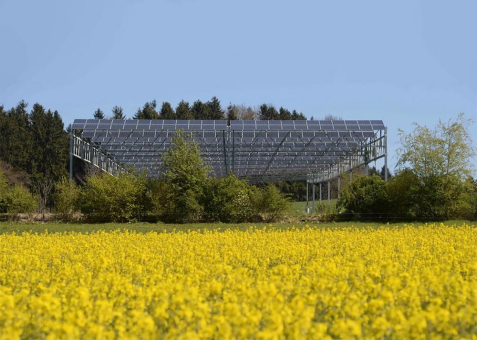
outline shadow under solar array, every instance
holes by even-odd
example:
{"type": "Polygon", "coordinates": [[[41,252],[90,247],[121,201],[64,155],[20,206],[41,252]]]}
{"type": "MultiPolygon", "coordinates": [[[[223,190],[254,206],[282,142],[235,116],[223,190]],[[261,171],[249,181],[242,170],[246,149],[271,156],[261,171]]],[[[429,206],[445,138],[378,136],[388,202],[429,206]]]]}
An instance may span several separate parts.
{"type": "Polygon", "coordinates": [[[231,121],[229,126],[226,120],[112,120],[76,119],[72,127],[75,132],[73,155],[105,170],[102,165],[105,158],[120,164],[126,168],[131,167],[145,171],[150,177],[160,177],[162,173],[161,156],[169,146],[176,130],[184,130],[199,146],[202,156],[210,164],[213,176],[222,177],[231,171],[237,176],[251,181],[304,180],[320,181],[326,177],[335,176],[335,172],[340,173],[384,156],[386,151],[385,138],[385,126],[381,120],[290,121],[231,121]]]}

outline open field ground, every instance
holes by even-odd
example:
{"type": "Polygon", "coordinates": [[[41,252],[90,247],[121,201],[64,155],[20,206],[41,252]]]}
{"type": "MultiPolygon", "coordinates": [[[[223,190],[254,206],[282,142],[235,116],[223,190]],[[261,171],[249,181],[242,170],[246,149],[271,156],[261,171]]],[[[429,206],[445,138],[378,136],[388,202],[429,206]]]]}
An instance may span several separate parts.
{"type": "MultiPolygon", "coordinates": [[[[304,202],[292,202],[292,208],[294,212],[301,213],[305,211],[306,207],[306,201],[302,201],[304,202]]],[[[330,202],[330,207],[332,208],[336,207],[337,199],[331,199],[330,202]]],[[[310,199],[309,203],[309,207],[311,212],[312,206],[312,202],[310,199]]],[[[328,201],[327,200],[323,200],[322,203],[323,204],[327,205],[328,203],[328,201]]],[[[314,205],[318,205],[320,201],[316,200],[314,205]]]]}
{"type": "Polygon", "coordinates": [[[0,239],[0,333],[5,339],[26,338],[44,338],[48,333],[51,338],[215,338],[388,338],[471,338],[477,336],[477,227],[462,223],[419,225],[353,226],[341,224],[329,224],[318,227],[279,225],[273,227],[262,225],[251,229],[248,225],[191,225],[175,226],[177,232],[170,232],[174,226],[137,224],[118,225],[50,224],[3,224],[0,239]],[[24,233],[20,235],[7,232],[13,230],[24,233]]]}
{"type": "MultiPolygon", "coordinates": [[[[89,233],[97,231],[103,231],[128,230],[140,233],[155,232],[161,233],[165,231],[169,232],[176,231],[218,230],[222,231],[230,229],[244,231],[252,227],[259,229],[268,228],[283,229],[294,228],[301,229],[306,227],[329,228],[341,227],[346,228],[353,226],[363,228],[371,227],[376,228],[384,225],[389,226],[402,226],[402,223],[394,223],[386,224],[375,222],[340,222],[318,223],[314,222],[304,223],[235,223],[228,224],[222,223],[205,223],[183,224],[145,223],[102,223],[98,224],[80,223],[59,223],[55,222],[39,223],[15,222],[0,222],[0,234],[9,233],[13,233],[20,234],[24,232],[40,233],[67,232],[89,233]]],[[[452,221],[438,222],[448,226],[467,224],[475,224],[475,222],[459,220],[452,221]]],[[[416,226],[425,225],[422,223],[412,223],[416,226]]]]}

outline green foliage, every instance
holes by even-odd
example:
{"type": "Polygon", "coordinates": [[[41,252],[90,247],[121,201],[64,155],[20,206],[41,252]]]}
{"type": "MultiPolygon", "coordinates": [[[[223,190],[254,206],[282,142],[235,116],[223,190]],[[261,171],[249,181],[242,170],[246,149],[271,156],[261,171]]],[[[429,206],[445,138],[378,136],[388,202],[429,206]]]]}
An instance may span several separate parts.
{"type": "Polygon", "coordinates": [[[276,110],[274,106],[270,105],[270,106],[266,104],[262,104],[260,107],[260,119],[263,120],[279,120],[280,118],[278,111],[276,110]]]}
{"type": "Polygon", "coordinates": [[[7,212],[10,214],[29,213],[33,213],[38,207],[38,198],[32,194],[31,194],[29,190],[25,188],[21,185],[15,185],[10,189],[8,191],[6,197],[7,212]]]}
{"type": "Polygon", "coordinates": [[[176,119],[176,115],[174,110],[169,102],[163,102],[162,105],[160,112],[160,118],[163,119],[176,119]]]}
{"type": "Polygon", "coordinates": [[[140,176],[133,174],[121,174],[117,177],[105,174],[89,177],[81,196],[81,208],[84,213],[90,215],[95,218],[110,221],[124,221],[141,218],[144,210],[146,183],[145,176],[140,176]]]}
{"type": "Polygon", "coordinates": [[[258,210],[263,216],[266,221],[270,222],[279,220],[284,217],[285,214],[290,211],[291,207],[291,202],[289,198],[282,194],[278,188],[273,184],[268,185],[260,191],[256,191],[252,198],[252,202],[257,205],[258,210]]]}
{"type": "Polygon", "coordinates": [[[0,212],[6,212],[7,208],[6,202],[8,190],[8,183],[7,179],[2,170],[0,170],[0,212]]]}
{"type": "Polygon", "coordinates": [[[93,117],[96,119],[104,119],[105,117],[104,113],[103,112],[99,107],[94,113],[93,117]]]}
{"type": "Polygon", "coordinates": [[[320,222],[331,222],[337,220],[338,216],[338,209],[334,206],[330,206],[329,207],[328,202],[322,202],[317,202],[315,208],[317,216],[317,220],[320,222]]]}
{"type": "Polygon", "coordinates": [[[401,148],[398,149],[398,166],[402,169],[407,167],[413,170],[419,178],[423,179],[434,176],[444,176],[448,178],[453,177],[464,181],[473,171],[470,160],[475,154],[475,150],[472,145],[472,139],[469,130],[472,121],[465,119],[464,114],[460,113],[457,118],[446,123],[439,121],[438,125],[433,129],[415,123],[415,128],[412,132],[407,134],[400,130],[400,138],[401,148]]]}
{"type": "Polygon", "coordinates": [[[224,111],[222,110],[220,102],[217,97],[214,96],[206,104],[208,108],[208,112],[210,116],[207,118],[201,118],[201,119],[222,120],[224,119],[224,111]]]}
{"type": "Polygon", "coordinates": [[[20,101],[16,107],[6,112],[1,109],[0,114],[0,158],[17,169],[21,169],[31,174],[31,157],[33,153],[33,144],[30,125],[29,116],[27,109],[28,104],[24,101],[20,101]]]}
{"type": "Polygon", "coordinates": [[[218,179],[209,179],[209,185],[206,191],[207,201],[205,204],[205,212],[208,220],[226,222],[241,222],[250,220],[254,213],[254,207],[252,201],[252,196],[253,194],[251,188],[246,181],[240,180],[232,174],[231,174],[226,177],[218,179]]]}
{"type": "Polygon", "coordinates": [[[40,196],[40,208],[44,208],[49,202],[50,194],[54,189],[54,184],[65,174],[68,157],[68,137],[64,130],[63,122],[58,112],[47,111],[39,104],[34,105],[31,113],[27,113],[27,102],[21,101],[16,108],[6,112],[0,109],[0,154],[3,160],[15,168],[27,172],[31,178],[32,191],[40,196]]]}
{"type": "Polygon", "coordinates": [[[387,187],[388,195],[390,203],[389,215],[395,219],[414,219],[418,217],[419,211],[419,192],[421,185],[420,180],[414,172],[408,169],[400,172],[388,182],[387,187]]]}
{"type": "Polygon", "coordinates": [[[74,181],[64,177],[56,186],[56,190],[54,196],[54,202],[55,210],[64,218],[71,218],[72,214],[77,211],[80,201],[81,190],[74,181]]]}
{"type": "Polygon", "coordinates": [[[165,219],[169,221],[180,222],[194,222],[202,219],[204,210],[200,203],[204,196],[204,189],[206,185],[208,172],[210,171],[208,165],[201,160],[199,147],[192,139],[190,135],[186,135],[183,131],[177,131],[173,136],[171,144],[165,153],[162,160],[164,173],[163,178],[166,184],[164,190],[166,199],[164,203],[166,212],[165,219]]]}
{"type": "Polygon", "coordinates": [[[40,198],[40,208],[44,209],[49,202],[51,192],[54,190],[55,183],[59,181],[66,173],[68,154],[68,138],[61,118],[57,112],[47,111],[39,104],[34,104],[30,117],[32,138],[33,142],[33,152],[31,156],[31,175],[32,189],[40,198]]]}
{"type": "Polygon", "coordinates": [[[194,119],[193,115],[191,112],[189,105],[189,103],[183,100],[178,104],[175,114],[176,119],[186,120],[193,119],[194,119]]]}
{"type": "Polygon", "coordinates": [[[354,219],[374,219],[387,214],[389,205],[388,195],[386,188],[386,183],[379,176],[363,176],[348,184],[341,192],[341,196],[338,200],[337,205],[338,210],[344,208],[346,213],[351,215],[354,219]]]}
{"type": "Polygon", "coordinates": [[[140,108],[139,107],[137,111],[133,118],[134,119],[148,119],[146,120],[155,119],[159,119],[159,114],[156,109],[157,105],[156,99],[155,101],[154,99],[153,101],[145,103],[142,109],[140,108]]]}
{"type": "MultiPolygon", "coordinates": [[[[473,186],[470,178],[473,172],[471,159],[475,154],[469,129],[473,121],[465,119],[464,114],[459,114],[457,118],[446,123],[439,121],[438,125],[433,129],[415,123],[415,128],[411,133],[407,134],[400,132],[402,146],[398,151],[399,158],[398,165],[402,172],[397,175],[396,180],[391,182],[389,187],[391,194],[404,198],[408,196],[408,203],[400,203],[400,214],[428,220],[441,220],[472,215],[472,204],[473,186]],[[404,204],[408,204],[406,215],[404,204]],[[408,172],[412,172],[412,177],[408,172]]],[[[398,206],[398,202],[394,202],[398,206]]]]}
{"type": "Polygon", "coordinates": [[[113,119],[123,120],[127,118],[126,117],[123,111],[122,107],[114,106],[112,110],[113,115],[112,118],[113,119]]]}
{"type": "Polygon", "coordinates": [[[290,120],[292,119],[292,115],[289,110],[286,109],[282,107],[280,107],[279,112],[279,119],[282,120],[290,120]]]}
{"type": "Polygon", "coordinates": [[[206,104],[199,100],[195,101],[190,109],[191,114],[194,118],[195,119],[209,119],[210,115],[209,111],[209,107],[206,104]]]}

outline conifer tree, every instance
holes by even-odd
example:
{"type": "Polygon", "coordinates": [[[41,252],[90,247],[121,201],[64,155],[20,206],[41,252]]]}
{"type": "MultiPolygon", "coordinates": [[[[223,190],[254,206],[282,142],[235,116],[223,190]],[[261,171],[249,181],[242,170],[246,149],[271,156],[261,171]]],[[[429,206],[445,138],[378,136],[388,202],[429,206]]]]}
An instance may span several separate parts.
{"type": "Polygon", "coordinates": [[[97,119],[104,119],[105,117],[103,112],[99,107],[94,113],[94,118],[97,119]]]}
{"type": "Polygon", "coordinates": [[[208,106],[206,104],[199,100],[198,100],[193,103],[193,104],[191,108],[191,114],[194,118],[192,119],[202,120],[206,120],[211,119],[210,110],[208,106]]]}
{"type": "Polygon", "coordinates": [[[279,119],[282,120],[290,120],[292,119],[292,115],[291,115],[290,111],[282,107],[280,107],[279,112],[279,119]]]}
{"type": "Polygon", "coordinates": [[[124,115],[122,107],[114,106],[112,110],[113,115],[112,118],[115,119],[122,120],[126,119],[125,115],[124,115]]]}
{"type": "Polygon", "coordinates": [[[184,101],[185,100],[181,100],[176,109],[176,118],[182,120],[187,120],[194,119],[190,111],[189,103],[184,101]]]}
{"type": "Polygon", "coordinates": [[[222,110],[220,102],[217,97],[213,96],[215,97],[210,98],[212,99],[206,103],[209,109],[210,118],[208,119],[216,120],[220,120],[224,119],[224,111],[222,110]]]}
{"type": "Polygon", "coordinates": [[[56,182],[66,175],[66,171],[68,156],[68,138],[67,134],[64,130],[64,126],[62,120],[57,111],[53,112],[49,110],[47,111],[38,103],[33,106],[30,116],[33,141],[33,151],[31,157],[31,178],[33,191],[40,195],[40,208],[44,209],[49,202],[51,193],[56,182]]]}
{"type": "Polygon", "coordinates": [[[174,110],[169,102],[163,102],[162,105],[160,112],[160,118],[163,119],[176,119],[176,114],[174,110]]]}
{"type": "Polygon", "coordinates": [[[142,109],[138,107],[138,110],[133,118],[134,119],[146,119],[148,120],[153,119],[159,119],[159,114],[156,109],[157,105],[157,104],[156,100],[153,100],[153,101],[145,103],[142,109]]]}

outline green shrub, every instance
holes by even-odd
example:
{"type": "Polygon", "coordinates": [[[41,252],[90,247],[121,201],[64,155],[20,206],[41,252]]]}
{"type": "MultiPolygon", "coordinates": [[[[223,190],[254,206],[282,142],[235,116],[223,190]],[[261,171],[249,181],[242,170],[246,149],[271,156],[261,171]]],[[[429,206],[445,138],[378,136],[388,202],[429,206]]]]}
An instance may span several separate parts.
{"type": "Polygon", "coordinates": [[[420,181],[416,174],[410,170],[407,169],[396,174],[387,184],[388,197],[390,204],[389,214],[393,219],[404,220],[411,220],[417,218],[419,213],[419,193],[421,185],[420,181]]]}
{"type": "Polygon", "coordinates": [[[252,194],[251,189],[247,182],[239,179],[232,174],[228,176],[218,179],[210,179],[206,192],[205,212],[208,220],[226,222],[244,222],[250,220],[254,212],[254,210],[251,199],[252,194]]]}
{"type": "Polygon", "coordinates": [[[336,221],[338,217],[338,208],[329,206],[327,202],[317,202],[315,207],[316,213],[316,219],[321,222],[329,222],[336,221]]]}
{"type": "Polygon", "coordinates": [[[337,210],[345,209],[345,213],[356,219],[366,219],[370,220],[374,219],[378,219],[388,214],[389,202],[386,187],[386,182],[376,175],[371,176],[363,176],[350,183],[341,193],[341,197],[338,199],[337,206],[337,210]]]}
{"type": "Polygon", "coordinates": [[[53,198],[54,202],[55,209],[62,217],[67,219],[71,217],[73,213],[77,211],[79,204],[81,190],[74,181],[67,178],[63,178],[60,182],[56,184],[56,190],[53,198]]]}
{"type": "Polygon", "coordinates": [[[263,216],[266,221],[269,222],[276,221],[284,217],[285,214],[290,211],[291,206],[291,202],[289,198],[282,194],[278,188],[274,185],[268,185],[261,190],[261,194],[255,193],[255,197],[251,199],[257,201],[258,210],[263,216]]]}
{"type": "Polygon", "coordinates": [[[168,222],[190,223],[199,221],[204,218],[204,208],[202,203],[204,199],[205,189],[207,185],[207,175],[210,170],[209,166],[201,159],[198,145],[192,140],[191,136],[186,134],[182,131],[177,131],[174,135],[171,143],[166,152],[162,158],[163,166],[164,194],[160,195],[163,200],[162,215],[164,220],[168,222]]]}
{"type": "Polygon", "coordinates": [[[20,185],[16,185],[9,189],[7,193],[6,198],[7,212],[10,214],[29,213],[33,213],[38,207],[38,197],[31,194],[29,190],[20,185]]]}
{"type": "Polygon", "coordinates": [[[138,219],[143,215],[145,204],[145,196],[146,180],[144,176],[138,176],[134,174],[121,174],[117,177],[106,174],[90,177],[85,186],[81,195],[81,210],[94,218],[109,221],[126,221],[134,219],[138,219]]]}

